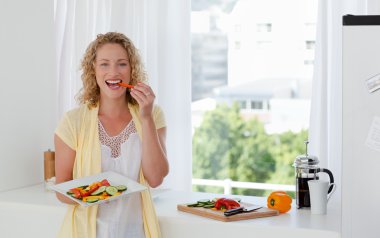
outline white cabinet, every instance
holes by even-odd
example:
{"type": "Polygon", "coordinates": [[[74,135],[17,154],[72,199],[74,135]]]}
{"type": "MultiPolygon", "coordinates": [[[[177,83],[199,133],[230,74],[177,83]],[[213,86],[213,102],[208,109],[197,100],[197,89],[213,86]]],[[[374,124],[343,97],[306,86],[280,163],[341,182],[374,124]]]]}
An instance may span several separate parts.
{"type": "Polygon", "coordinates": [[[380,90],[374,91],[368,87],[368,79],[376,80],[373,76],[378,75],[380,71],[380,16],[345,16],[343,28],[343,110],[342,121],[343,119],[342,178],[342,233],[344,238],[355,238],[359,237],[372,238],[380,237],[378,229],[378,215],[380,211],[380,207],[375,205],[373,201],[380,196],[379,186],[377,181],[380,165],[380,153],[379,149],[380,143],[380,90]]]}
{"type": "MultiPolygon", "coordinates": [[[[339,208],[329,207],[327,215],[311,215],[309,210],[296,210],[294,204],[290,212],[274,217],[261,218],[235,222],[223,222],[209,219],[178,211],[175,205],[192,202],[206,198],[213,198],[223,196],[214,194],[171,191],[165,191],[154,196],[154,200],[161,229],[163,238],[173,238],[216,237],[220,238],[243,237],[262,237],[269,238],[273,237],[312,238],[340,238],[340,212],[339,208]]],[[[13,238],[28,238],[30,237],[49,238],[55,237],[59,229],[66,210],[65,205],[59,203],[54,194],[50,192],[45,192],[42,185],[38,185],[1,193],[0,194],[0,223],[1,237],[13,238]]],[[[257,197],[238,196],[244,201],[255,204],[266,205],[266,199],[257,197]]]]}

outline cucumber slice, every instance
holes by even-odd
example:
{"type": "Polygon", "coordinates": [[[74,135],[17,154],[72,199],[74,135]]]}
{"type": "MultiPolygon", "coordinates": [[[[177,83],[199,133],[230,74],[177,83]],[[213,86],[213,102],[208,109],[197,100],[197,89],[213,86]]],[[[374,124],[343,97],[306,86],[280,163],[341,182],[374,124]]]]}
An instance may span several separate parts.
{"type": "Polygon", "coordinates": [[[111,196],[115,195],[118,191],[118,189],[114,186],[107,186],[105,190],[107,193],[108,194],[111,196]]]}
{"type": "Polygon", "coordinates": [[[99,195],[103,193],[106,189],[106,186],[102,186],[100,187],[95,191],[92,193],[90,194],[94,196],[95,195],[99,195]]]}
{"type": "Polygon", "coordinates": [[[209,205],[205,205],[202,207],[207,208],[213,208],[216,206],[213,204],[207,204],[209,205]]]}
{"type": "Polygon", "coordinates": [[[117,188],[117,190],[121,192],[127,190],[127,187],[124,185],[119,185],[115,187],[117,188]]]}
{"type": "Polygon", "coordinates": [[[67,193],[68,195],[76,199],[77,199],[79,198],[75,197],[74,193],[67,193]]]}
{"type": "Polygon", "coordinates": [[[84,186],[80,186],[77,188],[82,189],[86,191],[89,191],[90,187],[89,185],[82,185],[84,186]]]}
{"type": "Polygon", "coordinates": [[[203,200],[199,200],[198,203],[202,204],[206,204],[210,203],[210,200],[208,199],[201,199],[203,200]]]}
{"type": "Polygon", "coordinates": [[[89,200],[88,198],[86,202],[89,203],[93,203],[99,201],[99,198],[90,198],[89,200]]]}

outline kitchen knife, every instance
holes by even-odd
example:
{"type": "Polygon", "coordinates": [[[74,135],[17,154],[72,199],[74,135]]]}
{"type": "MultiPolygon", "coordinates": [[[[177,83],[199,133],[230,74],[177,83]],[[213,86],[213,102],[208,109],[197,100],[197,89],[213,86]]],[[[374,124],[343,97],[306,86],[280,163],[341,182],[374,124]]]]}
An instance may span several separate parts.
{"type": "Polygon", "coordinates": [[[236,214],[250,212],[255,211],[261,208],[262,208],[262,206],[256,205],[251,205],[253,206],[244,207],[240,207],[235,209],[231,209],[224,212],[224,215],[227,216],[235,215],[236,214]]]}

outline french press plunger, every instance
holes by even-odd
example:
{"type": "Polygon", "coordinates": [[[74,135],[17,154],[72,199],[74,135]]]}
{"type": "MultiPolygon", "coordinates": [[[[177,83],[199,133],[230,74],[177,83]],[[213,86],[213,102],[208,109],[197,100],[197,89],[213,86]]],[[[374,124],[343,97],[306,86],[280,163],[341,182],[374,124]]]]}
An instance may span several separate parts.
{"type": "Polygon", "coordinates": [[[310,207],[310,197],[308,183],[309,180],[318,180],[319,178],[318,172],[324,172],[328,174],[330,181],[331,186],[329,187],[328,194],[332,191],[333,187],[334,179],[333,175],[330,170],[323,168],[318,168],[319,159],[315,156],[308,155],[307,147],[309,142],[305,140],[306,150],[305,155],[297,156],[294,162],[293,166],[295,167],[296,177],[296,200],[297,208],[310,207]]]}

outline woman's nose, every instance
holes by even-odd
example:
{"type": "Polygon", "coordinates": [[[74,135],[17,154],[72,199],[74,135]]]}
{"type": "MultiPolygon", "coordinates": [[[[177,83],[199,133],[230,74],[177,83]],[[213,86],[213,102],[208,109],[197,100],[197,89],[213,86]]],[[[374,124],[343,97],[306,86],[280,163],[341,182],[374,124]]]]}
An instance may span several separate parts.
{"type": "Polygon", "coordinates": [[[109,72],[108,73],[113,75],[117,75],[119,72],[118,73],[118,68],[116,64],[111,64],[109,70],[109,72]]]}

